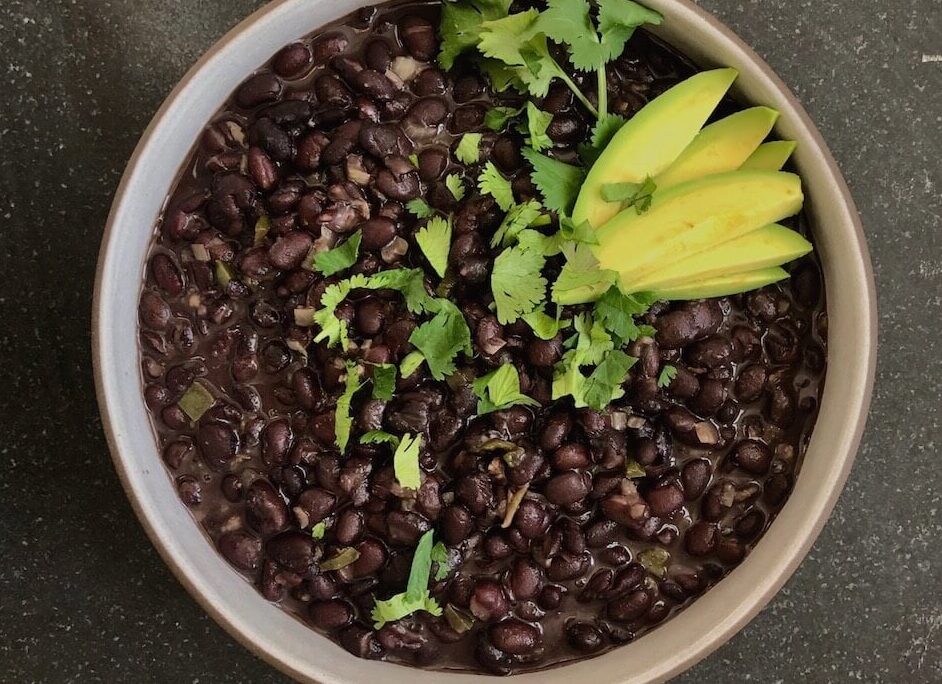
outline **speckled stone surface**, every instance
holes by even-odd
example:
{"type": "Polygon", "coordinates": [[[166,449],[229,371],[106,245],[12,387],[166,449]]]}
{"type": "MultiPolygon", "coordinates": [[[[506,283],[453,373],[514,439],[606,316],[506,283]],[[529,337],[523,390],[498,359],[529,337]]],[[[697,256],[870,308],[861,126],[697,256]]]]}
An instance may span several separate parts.
{"type": "MultiPolygon", "coordinates": [[[[281,682],[286,680],[240,647],[205,615],[165,568],[134,518],[111,466],[94,402],[89,345],[90,301],[98,244],[113,192],[133,145],[161,101],[193,61],[229,28],[262,3],[258,0],[3,0],[0,5],[0,357],[0,682],[281,682]]],[[[836,512],[807,560],[771,605],[731,642],[677,681],[686,682],[942,682],[942,468],[938,459],[942,440],[942,8],[941,0],[702,0],[765,57],[803,101],[833,149],[859,204],[874,258],[881,307],[880,362],[875,399],[863,449],[836,512]]]]}

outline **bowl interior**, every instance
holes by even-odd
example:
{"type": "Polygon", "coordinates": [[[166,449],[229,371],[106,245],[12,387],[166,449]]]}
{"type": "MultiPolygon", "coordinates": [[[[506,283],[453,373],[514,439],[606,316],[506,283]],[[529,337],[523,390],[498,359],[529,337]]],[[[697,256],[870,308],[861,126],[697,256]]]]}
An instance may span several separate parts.
{"type": "MultiPolygon", "coordinates": [[[[94,306],[94,353],[99,402],[115,463],[137,513],[153,542],[181,581],[208,612],[246,646],[300,680],[337,683],[368,681],[375,677],[392,684],[441,682],[441,674],[355,659],[333,643],[298,624],[297,619],[261,598],[217,553],[180,501],[161,462],[143,401],[137,337],[137,298],[152,228],[181,165],[205,125],[241,81],[282,46],[370,2],[363,0],[282,0],[268,5],[236,28],[196,65],[169,97],[146,132],[120,185],[102,246],[94,306]]],[[[705,67],[721,65],[739,68],[738,96],[745,101],[766,104],[781,111],[777,134],[800,142],[795,160],[802,176],[827,287],[829,324],[829,370],[818,421],[794,492],[765,536],[739,568],[667,624],[635,642],[597,658],[543,672],[516,676],[516,681],[553,683],[584,676],[595,683],[660,681],[684,669],[721,644],[758,612],[790,575],[809,548],[835,502],[855,454],[869,402],[875,358],[875,300],[868,254],[855,210],[834,162],[804,111],[764,63],[724,27],[686,0],[645,0],[666,17],[657,34],[705,67]]],[[[465,681],[493,679],[465,673],[465,681]]]]}

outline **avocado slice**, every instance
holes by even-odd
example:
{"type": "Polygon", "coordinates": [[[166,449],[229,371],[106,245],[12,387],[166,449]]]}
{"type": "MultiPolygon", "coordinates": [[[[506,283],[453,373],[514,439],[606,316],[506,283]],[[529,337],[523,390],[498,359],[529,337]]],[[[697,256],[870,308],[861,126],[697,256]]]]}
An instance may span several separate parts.
{"type": "Polygon", "coordinates": [[[653,194],[650,207],[640,215],[634,207],[624,210],[597,231],[599,244],[592,247],[602,269],[611,269],[622,273],[622,287],[626,292],[635,291],[634,284],[645,280],[673,261],[686,258],[795,214],[801,209],[803,198],[800,179],[795,174],[754,171],[733,171],[688,182],[653,194]]]}
{"type": "Polygon", "coordinates": [[[572,218],[577,226],[587,221],[594,227],[600,227],[619,212],[619,203],[608,203],[601,196],[602,185],[622,182],[643,183],[646,178],[657,176],[671,164],[693,140],[738,75],[736,70],[727,68],[702,72],[678,84],[651,101],[622,126],[590,169],[576,202],[572,218]]]}
{"type": "MultiPolygon", "coordinates": [[[[802,235],[779,224],[771,224],[697,254],[668,264],[654,272],[647,278],[634,282],[632,289],[638,291],[653,291],[682,285],[693,280],[701,280],[763,269],[784,264],[800,257],[812,251],[812,245],[802,235]]],[[[624,274],[623,278],[628,278],[632,274],[624,274]]]]}
{"type": "Polygon", "coordinates": [[[760,145],[752,154],[739,168],[743,170],[755,170],[776,171],[781,170],[798,145],[795,141],[772,141],[760,145]]]}
{"type": "Polygon", "coordinates": [[[696,281],[691,281],[658,290],[654,293],[660,300],[689,300],[719,297],[754,290],[790,277],[788,272],[780,267],[771,267],[737,274],[718,276],[712,278],[696,281]]]}
{"type": "Polygon", "coordinates": [[[776,110],[766,107],[755,107],[738,112],[705,127],[673,163],[654,179],[657,190],[663,190],[686,181],[738,169],[756,150],[772,129],[779,115],[776,110]]]}

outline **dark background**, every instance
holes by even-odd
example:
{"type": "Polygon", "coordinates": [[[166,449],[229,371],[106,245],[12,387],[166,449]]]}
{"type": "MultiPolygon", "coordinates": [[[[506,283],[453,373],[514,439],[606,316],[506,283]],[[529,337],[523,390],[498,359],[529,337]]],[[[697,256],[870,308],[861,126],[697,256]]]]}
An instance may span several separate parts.
{"type": "MultiPolygon", "coordinates": [[[[263,1],[251,0],[0,0],[0,418],[0,682],[284,682],[283,678],[235,643],[202,612],[165,568],[134,517],[112,469],[95,404],[89,345],[91,295],[98,245],[115,187],[138,137],[166,94],[203,51],[263,1]]],[[[810,555],[780,595],[741,633],[679,682],[942,682],[942,485],[940,410],[942,369],[942,0],[703,0],[702,5],[730,24],[793,88],[830,144],[858,202],[873,254],[881,308],[880,363],[872,413],[862,449],[840,504],[810,555]]]]}

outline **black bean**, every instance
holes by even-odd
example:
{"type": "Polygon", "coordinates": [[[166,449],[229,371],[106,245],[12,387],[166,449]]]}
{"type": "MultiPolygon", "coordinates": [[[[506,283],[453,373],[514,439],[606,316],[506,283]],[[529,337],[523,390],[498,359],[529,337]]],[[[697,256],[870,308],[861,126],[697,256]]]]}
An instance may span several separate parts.
{"type": "Polygon", "coordinates": [[[391,542],[407,546],[412,546],[418,543],[419,538],[432,527],[430,523],[424,516],[414,512],[392,511],[387,515],[388,537],[391,542]]]}
{"type": "Polygon", "coordinates": [[[354,610],[348,602],[341,599],[332,599],[324,601],[314,601],[309,605],[308,613],[312,623],[320,629],[328,631],[335,630],[349,625],[354,617],[354,610]]]}
{"type": "Polygon", "coordinates": [[[307,528],[325,519],[333,510],[337,500],[335,495],[323,489],[314,487],[307,489],[301,493],[294,505],[293,510],[301,528],[307,528]]]}
{"type": "Polygon", "coordinates": [[[721,335],[713,335],[707,338],[691,344],[685,351],[685,357],[691,366],[708,369],[716,368],[727,364],[731,361],[732,353],[732,345],[726,337],[721,335]]]}
{"type": "Polygon", "coordinates": [[[270,483],[264,480],[257,480],[248,487],[245,494],[246,512],[246,519],[250,526],[261,534],[267,536],[275,533],[286,527],[288,520],[288,510],[287,505],[281,496],[270,483]]]}
{"type": "Polygon", "coordinates": [[[703,521],[700,521],[693,524],[687,531],[685,535],[685,548],[692,556],[701,557],[705,556],[711,553],[716,546],[717,538],[717,530],[715,524],[703,521]]]}
{"type": "Polygon", "coordinates": [[[584,445],[574,442],[564,444],[557,449],[553,454],[551,460],[553,467],[558,470],[578,469],[588,467],[591,462],[588,450],[584,445]]]}
{"type": "Polygon", "coordinates": [[[768,447],[760,442],[753,440],[743,440],[734,447],[730,455],[731,460],[739,467],[754,475],[763,475],[767,473],[771,465],[772,456],[768,447]]]}
{"type": "Polygon", "coordinates": [[[360,658],[378,658],[383,653],[382,648],[375,638],[374,633],[370,630],[357,625],[353,625],[344,629],[340,636],[340,643],[347,651],[360,658]]]}
{"type": "Polygon", "coordinates": [[[197,432],[196,443],[205,462],[213,468],[224,468],[235,456],[240,444],[239,436],[234,429],[220,422],[210,422],[201,424],[197,432]]]}
{"type": "Polygon", "coordinates": [[[265,72],[261,72],[251,77],[242,84],[236,92],[236,101],[241,107],[252,108],[265,103],[275,101],[281,97],[283,90],[283,85],[281,81],[276,75],[265,72]]]}
{"type": "Polygon", "coordinates": [[[685,303],[678,308],[657,318],[655,322],[658,343],[665,349],[677,349],[713,334],[719,327],[723,319],[723,313],[718,302],[714,300],[704,300],[685,303]]]}
{"type": "Polygon", "coordinates": [[[312,50],[306,45],[302,43],[295,43],[287,46],[277,53],[273,62],[273,70],[281,77],[290,79],[299,77],[305,73],[311,66],[313,59],[312,50]]]}
{"type": "Polygon", "coordinates": [[[404,202],[417,198],[421,192],[421,184],[416,170],[406,158],[395,156],[390,156],[385,159],[386,168],[382,169],[377,176],[376,183],[376,188],[388,198],[404,202]]]}
{"type": "Polygon", "coordinates": [[[289,571],[303,575],[311,572],[314,563],[318,555],[318,551],[313,540],[309,534],[293,531],[287,531],[276,536],[267,541],[265,545],[265,551],[270,558],[289,571]]]}
{"type": "Polygon", "coordinates": [[[782,504],[791,489],[792,484],[790,476],[786,474],[780,473],[770,476],[764,487],[763,497],[766,502],[773,506],[778,506],[782,504]]]}
{"type": "Polygon", "coordinates": [[[447,89],[448,84],[446,75],[439,69],[432,67],[421,71],[412,81],[412,88],[414,93],[420,97],[443,94],[447,89]]]}
{"type": "Polygon", "coordinates": [[[568,625],[566,629],[566,634],[568,642],[575,648],[580,651],[586,653],[593,653],[598,651],[605,646],[605,639],[600,629],[590,623],[584,622],[575,622],[568,625]]]}
{"type": "Polygon", "coordinates": [[[399,21],[398,34],[409,53],[418,60],[426,62],[431,61],[438,51],[438,41],[435,27],[425,18],[413,15],[408,15],[399,21]]]}
{"type": "Polygon", "coordinates": [[[567,112],[554,115],[546,131],[548,136],[558,145],[572,145],[584,139],[586,131],[586,126],[582,119],[575,112],[567,112]]]}
{"type": "Polygon", "coordinates": [[[390,100],[396,95],[397,91],[396,85],[391,81],[384,74],[372,69],[364,69],[352,76],[351,81],[352,86],[359,92],[373,99],[378,102],[385,102],[390,100]]]}
{"type": "Polygon", "coordinates": [[[528,344],[526,349],[528,362],[534,366],[540,368],[546,368],[551,367],[557,363],[562,357],[562,340],[558,337],[551,340],[534,339],[528,344]]]}
{"type": "Polygon", "coordinates": [[[668,481],[657,485],[647,492],[645,498],[650,506],[653,513],[658,516],[663,517],[669,517],[684,505],[684,493],[679,484],[673,481],[668,481]]]}
{"type": "Polygon", "coordinates": [[[167,328],[170,322],[172,315],[171,308],[163,298],[155,292],[149,291],[145,291],[142,295],[139,309],[141,322],[148,327],[157,330],[163,330],[167,328]]]}
{"type": "Polygon", "coordinates": [[[404,123],[414,129],[433,129],[439,125],[446,119],[448,112],[448,106],[442,98],[438,97],[427,97],[417,101],[409,110],[404,123]]]}
{"type": "Polygon", "coordinates": [[[754,509],[741,517],[736,523],[734,528],[736,535],[745,541],[750,541],[758,537],[762,532],[765,527],[766,517],[762,510],[754,509]]]}
{"type": "Polygon", "coordinates": [[[378,72],[383,73],[389,68],[393,58],[393,51],[389,43],[379,37],[370,41],[365,47],[364,54],[366,64],[369,68],[378,72]]]}
{"type": "Polygon", "coordinates": [[[538,539],[544,535],[551,521],[550,516],[543,505],[532,499],[524,499],[520,504],[513,520],[514,527],[527,539],[538,539]]]}
{"type": "Polygon", "coordinates": [[[349,43],[348,39],[342,33],[329,33],[321,36],[313,41],[311,47],[312,59],[315,64],[324,64],[333,57],[345,51],[349,43]]]}
{"type": "Polygon", "coordinates": [[[502,651],[516,655],[526,655],[542,648],[542,635],[539,629],[528,623],[518,619],[512,618],[500,622],[491,626],[488,631],[489,640],[502,651]]]}
{"type": "Polygon", "coordinates": [[[261,559],[262,545],[259,539],[244,531],[232,531],[222,535],[217,542],[217,546],[222,555],[233,565],[239,569],[248,572],[253,572],[257,570],[261,559]]]}
{"type": "Polygon", "coordinates": [[[520,601],[535,599],[539,594],[543,585],[543,572],[535,562],[529,559],[516,559],[508,577],[509,589],[515,600],[520,601]]]}
{"type": "Polygon", "coordinates": [[[765,389],[768,376],[768,370],[763,364],[751,364],[743,369],[740,373],[736,381],[735,388],[737,398],[743,402],[751,402],[756,400],[761,396],[765,389]]]}
{"type": "Polygon", "coordinates": [[[354,578],[360,578],[376,574],[380,571],[385,564],[387,559],[387,552],[381,543],[375,540],[367,539],[362,542],[355,547],[360,553],[359,558],[351,565],[343,570],[347,570],[349,575],[354,578]]]}
{"type": "Polygon", "coordinates": [[[150,261],[150,271],[157,285],[163,292],[172,297],[178,296],[183,293],[184,283],[182,274],[172,259],[165,254],[155,254],[150,261]]]}
{"type": "Polygon", "coordinates": [[[478,76],[472,74],[468,74],[462,76],[456,80],[453,91],[455,101],[459,103],[465,103],[483,96],[485,91],[485,85],[478,76]]]}
{"type": "Polygon", "coordinates": [[[352,96],[349,90],[341,80],[335,76],[330,74],[323,74],[316,79],[314,83],[314,88],[317,99],[320,104],[343,109],[349,108],[352,104],[352,96]]]}
{"type": "Polygon", "coordinates": [[[651,602],[651,595],[642,589],[639,589],[624,596],[612,600],[608,605],[607,612],[609,617],[617,622],[626,623],[634,621],[643,616],[650,606],[651,602]]]}
{"type": "Polygon", "coordinates": [[[477,129],[483,126],[486,114],[486,109],[483,105],[473,104],[471,105],[464,105],[456,109],[453,114],[449,128],[452,133],[458,134],[463,133],[477,129]]]}
{"type": "Polygon", "coordinates": [[[278,419],[269,423],[261,433],[261,443],[263,459],[268,466],[285,464],[293,437],[291,427],[288,419],[278,419]]]}
{"type": "Polygon", "coordinates": [[[471,596],[469,606],[473,615],[480,620],[487,622],[498,620],[506,615],[510,608],[509,601],[500,584],[491,579],[483,578],[476,582],[471,596]]]}
{"type": "Polygon", "coordinates": [[[552,478],[546,483],[545,494],[550,503],[564,506],[573,504],[581,500],[588,494],[591,484],[591,478],[587,473],[575,471],[568,471],[552,478]]]}

